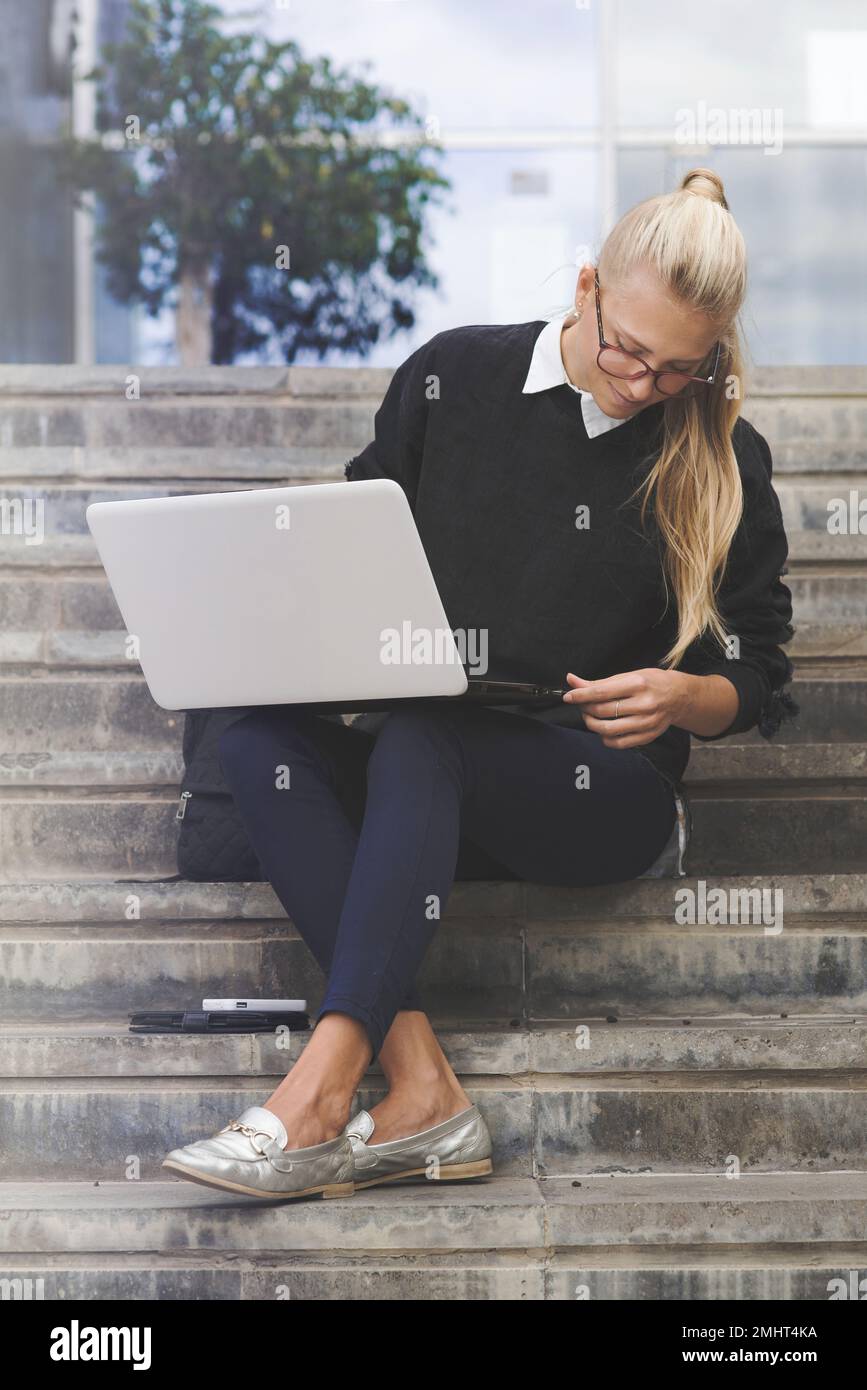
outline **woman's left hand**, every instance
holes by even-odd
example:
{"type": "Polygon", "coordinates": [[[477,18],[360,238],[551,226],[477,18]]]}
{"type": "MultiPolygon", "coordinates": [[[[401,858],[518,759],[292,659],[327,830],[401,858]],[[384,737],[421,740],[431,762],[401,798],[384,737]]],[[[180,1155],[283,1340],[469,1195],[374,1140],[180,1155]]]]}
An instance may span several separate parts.
{"type": "Polygon", "coordinates": [[[593,681],[585,680],[571,673],[567,673],[567,683],[573,688],[563,696],[564,702],[579,706],[587,728],[598,733],[607,747],[623,749],[642,745],[652,741],[683,716],[689,703],[689,677],[682,672],[653,668],[646,668],[593,681]]]}

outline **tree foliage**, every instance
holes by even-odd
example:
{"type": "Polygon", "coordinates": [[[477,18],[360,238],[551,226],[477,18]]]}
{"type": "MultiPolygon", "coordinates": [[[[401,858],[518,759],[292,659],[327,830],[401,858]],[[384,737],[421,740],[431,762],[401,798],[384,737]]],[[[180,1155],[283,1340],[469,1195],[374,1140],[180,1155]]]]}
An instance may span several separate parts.
{"type": "Polygon", "coordinates": [[[96,69],[98,140],[65,140],[62,169],[78,195],[87,190],[98,196],[97,254],[106,270],[109,289],[121,303],[141,302],[152,316],[171,302],[187,271],[207,274],[213,363],[230,363],[242,354],[275,350],[291,362],[300,350],[368,352],[374,343],[414,324],[413,304],[419,288],[438,284],[425,256],[426,211],[450,186],[436,168],[440,150],[426,135],[423,120],[406,101],[381,89],[360,73],[334,67],[327,57],[305,58],[296,42],[274,42],[258,33],[221,33],[222,11],[199,0],[133,0],[124,42],[104,46],[96,69]]]}

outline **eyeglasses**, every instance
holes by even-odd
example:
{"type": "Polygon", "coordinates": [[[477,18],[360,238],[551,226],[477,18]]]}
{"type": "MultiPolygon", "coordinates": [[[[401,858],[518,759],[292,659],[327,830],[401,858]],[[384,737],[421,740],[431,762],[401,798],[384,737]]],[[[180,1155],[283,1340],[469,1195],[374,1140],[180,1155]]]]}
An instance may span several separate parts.
{"type": "Polygon", "coordinates": [[[619,379],[638,380],[649,374],[654,378],[654,386],[661,393],[668,396],[682,394],[693,395],[698,393],[699,387],[713,384],[719,365],[722,343],[717,342],[714,364],[710,375],[705,377],[669,370],[655,371],[637,354],[609,344],[604,339],[601,313],[599,276],[597,270],[595,278],[595,294],[600,348],[597,357],[597,365],[607,374],[619,379]],[[635,362],[640,363],[643,370],[636,371],[631,368],[635,362]]]}

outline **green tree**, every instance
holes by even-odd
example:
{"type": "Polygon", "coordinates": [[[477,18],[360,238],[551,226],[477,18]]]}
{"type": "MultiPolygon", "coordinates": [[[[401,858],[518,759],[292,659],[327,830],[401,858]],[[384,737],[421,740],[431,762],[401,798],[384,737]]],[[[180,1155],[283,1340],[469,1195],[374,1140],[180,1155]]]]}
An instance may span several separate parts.
{"type": "Polygon", "coordinates": [[[276,343],[288,363],[303,349],[369,352],[372,345],[413,324],[415,292],[438,283],[425,258],[426,209],[451,186],[434,167],[441,151],[426,133],[423,119],[406,102],[324,58],[306,59],[295,42],[276,43],[259,34],[220,32],[221,10],[199,0],[133,0],[124,43],[103,46],[99,65],[86,77],[96,83],[97,139],[63,141],[60,169],[81,204],[83,193],[96,194],[99,208],[95,245],[112,293],[121,303],[141,303],[152,316],[175,299],[179,359],[185,364],[226,363],[276,343]]]}

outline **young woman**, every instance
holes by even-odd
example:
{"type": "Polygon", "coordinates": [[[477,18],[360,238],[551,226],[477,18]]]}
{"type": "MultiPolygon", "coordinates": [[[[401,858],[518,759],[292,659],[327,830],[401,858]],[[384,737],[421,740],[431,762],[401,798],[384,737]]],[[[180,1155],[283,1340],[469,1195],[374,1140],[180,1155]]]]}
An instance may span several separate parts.
{"type": "Polygon", "coordinates": [[[466,327],[438,333],[398,368],[375,419],[375,440],[346,466],[349,479],[392,477],[407,495],[451,625],[487,639],[488,677],[569,686],[561,704],[547,709],[426,705],[382,715],[377,730],[325,719],[294,705],[262,707],[230,726],[221,741],[222,766],[267,878],[328,979],[312,1036],[290,1073],[261,1106],[252,1106],[216,1136],[173,1151],[165,1165],[196,1181],[262,1196],[338,1195],[404,1175],[454,1179],[492,1172],[490,1134],[438,1045],[413,983],[465,855],[476,854],[476,874],[563,885],[597,884],[640,877],[655,864],[671,837],[691,735],[711,740],[755,727],[768,737],[797,708],[784,691],[793,671],[782,645],[792,636],[790,592],[781,581],[788,548],[765,439],[741,416],[742,351],[736,322],[746,287],[745,247],[715,173],[695,169],[674,193],[646,200],[627,213],[606,239],[597,262],[580,270],[573,308],[562,322],[466,327]],[[351,1117],[356,1088],[377,1056],[390,1089],[379,1105],[351,1117]],[[291,791],[276,775],[289,765],[291,791]]]}

